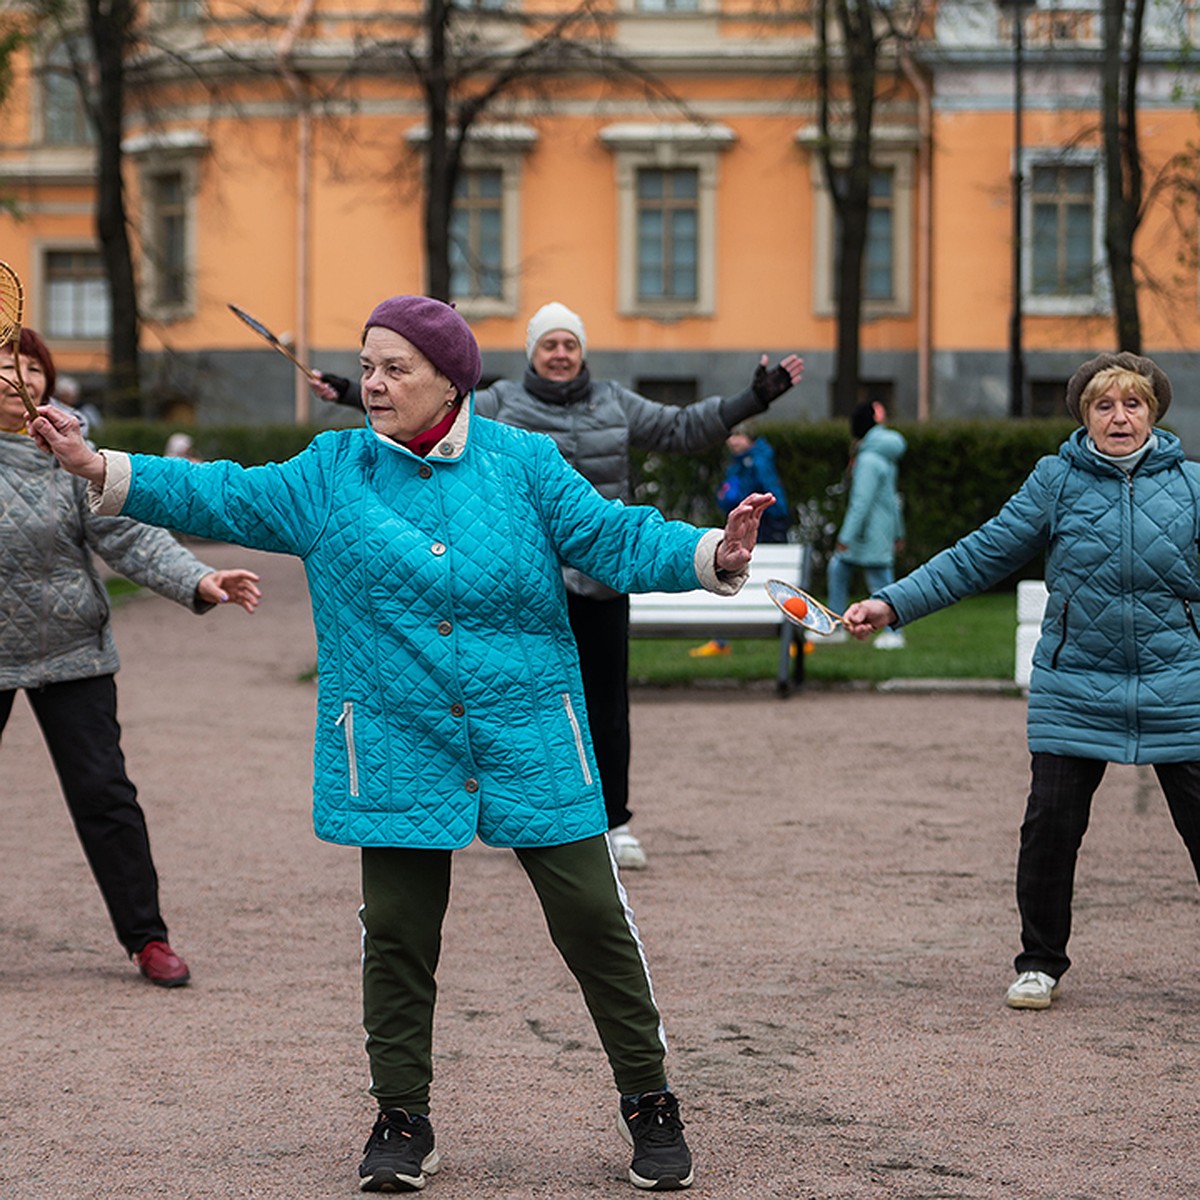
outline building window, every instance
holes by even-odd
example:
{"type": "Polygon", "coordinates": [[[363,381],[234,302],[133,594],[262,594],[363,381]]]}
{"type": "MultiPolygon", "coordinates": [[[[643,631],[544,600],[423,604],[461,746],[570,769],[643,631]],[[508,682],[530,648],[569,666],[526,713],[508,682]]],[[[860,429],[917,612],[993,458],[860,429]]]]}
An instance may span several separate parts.
{"type": "Polygon", "coordinates": [[[456,299],[502,299],[504,294],[504,192],[502,171],[497,168],[463,170],[458,180],[450,226],[451,292],[456,299]]]}
{"type": "Polygon", "coordinates": [[[716,280],[716,214],[719,153],[735,142],[733,131],[716,123],[704,126],[681,123],[629,123],[606,127],[600,134],[601,142],[615,154],[618,197],[618,308],[622,315],[673,319],[691,316],[710,316],[715,310],[716,280]]]}
{"type": "Polygon", "coordinates": [[[138,163],[140,194],[141,276],[139,293],[148,316],[164,322],[190,318],[195,309],[196,203],[202,159],[208,148],[206,137],[194,131],[183,130],[168,134],[150,134],[128,139],[124,147],[127,158],[138,163]]]}
{"type": "Polygon", "coordinates": [[[151,10],[153,17],[161,24],[173,24],[188,23],[198,21],[202,15],[200,0],[154,0],[151,10]]]}
{"type": "Polygon", "coordinates": [[[107,283],[100,254],[96,251],[56,249],[44,253],[42,289],[44,313],[41,324],[45,334],[50,340],[101,340],[107,337],[111,327],[111,310],[107,283]]]}
{"type": "Polygon", "coordinates": [[[176,307],[185,304],[187,297],[187,207],[184,174],[180,171],[170,171],[148,176],[149,193],[148,200],[152,224],[152,239],[147,249],[154,261],[152,301],[156,308],[176,307]]]}
{"type": "Polygon", "coordinates": [[[1030,287],[1032,294],[1047,296],[1090,296],[1093,289],[1093,256],[1095,209],[1095,172],[1090,166],[1034,166],[1031,179],[1032,235],[1032,272],[1030,287]]]}
{"type": "Polygon", "coordinates": [[[658,403],[685,407],[695,402],[699,397],[699,381],[693,377],[638,377],[634,384],[634,390],[639,394],[658,403]]]}
{"type": "Polygon", "coordinates": [[[698,294],[699,183],[698,171],[693,168],[669,170],[646,168],[637,171],[637,295],[640,302],[680,301],[693,304],[698,294]]]}
{"type": "Polygon", "coordinates": [[[42,68],[41,102],[42,106],[42,137],[47,144],[66,146],[93,145],[95,138],[93,128],[88,118],[80,81],[90,89],[94,82],[90,45],[85,35],[76,35],[55,45],[47,56],[42,68]]]}
{"type": "Polygon", "coordinates": [[[699,0],[635,0],[636,11],[646,13],[698,12],[700,8],[699,0]]]}
{"type": "MultiPolygon", "coordinates": [[[[877,152],[871,175],[863,269],[863,310],[866,317],[905,316],[911,311],[912,259],[913,154],[906,150],[884,149],[877,152]]],[[[840,242],[836,209],[828,192],[821,162],[814,154],[812,166],[816,196],[815,213],[816,221],[814,263],[815,310],[827,317],[836,311],[837,287],[840,242]]]]}

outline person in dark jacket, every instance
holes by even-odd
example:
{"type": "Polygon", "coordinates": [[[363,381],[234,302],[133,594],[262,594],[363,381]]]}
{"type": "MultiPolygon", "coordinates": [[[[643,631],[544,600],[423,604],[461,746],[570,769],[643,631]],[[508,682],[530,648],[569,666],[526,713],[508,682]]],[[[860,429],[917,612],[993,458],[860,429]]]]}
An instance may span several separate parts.
{"type": "MultiPolygon", "coordinates": [[[[97,554],[117,572],[199,613],[230,600],[252,613],[258,602],[257,574],[244,570],[217,571],[205,565],[164,531],[120,517],[100,518],[87,509],[84,484],[66,473],[26,432],[26,412],[15,384],[15,363],[11,345],[0,348],[0,592],[0,733],[8,722],[17,690],[24,690],[47,743],[76,830],[122,946],[150,982],[167,988],[187,984],[190,970],[169,944],[143,812],[125,768],[117,720],[115,674],[119,666],[106,594],[92,555],[97,554]]],[[[35,405],[54,393],[56,373],[51,353],[35,330],[23,328],[18,343],[22,377],[35,405]]]]}
{"type": "MultiPolygon", "coordinates": [[[[535,312],[528,323],[525,349],[528,362],[522,381],[498,381],[476,395],[476,413],[511,425],[552,436],[565,458],[607,498],[632,501],[630,449],[689,454],[721,443],[738,423],[763,412],[802,377],[803,362],[790,354],[771,370],[764,354],[748,387],[734,396],[709,398],[685,407],[657,403],[610,380],[592,380],[586,364],[587,338],[582,317],[562,303],[550,301],[535,312]]],[[[630,829],[629,787],[630,737],[628,686],[629,598],[570,568],[564,570],[571,623],[580,655],[589,724],[598,761],[613,851],[620,866],[635,870],[646,866],[645,850],[630,829]]],[[[355,383],[327,373],[313,387],[317,396],[352,406],[362,403],[355,383]]],[[[770,519],[784,509],[778,497],[770,519]]]]}
{"type": "Polygon", "coordinates": [[[996,517],[900,581],[846,610],[846,625],[857,638],[886,626],[904,624],[998,583],[1045,548],[1048,603],[1033,659],[1027,722],[1033,777],[1021,832],[1016,887],[1023,943],[1005,1002],[1016,1009],[1049,1007],[1071,962],[1067,954],[1076,857],[1089,821],[1091,800],[1109,762],[1152,764],[1176,827],[1200,876],[1200,568],[1200,465],[1186,460],[1177,437],[1154,426],[1171,402],[1171,384],[1151,359],[1123,352],[1091,358],[1069,379],[1067,410],[1083,425],[1054,456],[1045,457],[996,517]]]}
{"type": "Polygon", "coordinates": [[[555,946],[580,985],[619,1092],[619,1131],[633,1148],[628,1177],[635,1187],[661,1191],[689,1187],[694,1173],[675,1093],[667,1086],[665,1036],[643,949],[606,836],[606,818],[562,577],[564,561],[624,592],[705,590],[731,596],[745,584],[761,514],[774,497],[751,494],[731,512],[722,531],[665,519],[655,508],[608,501],[564,459],[550,438],[479,417],[471,402],[482,364],[473,332],[455,309],[429,297],[397,296],[380,302],[365,321],[360,359],[368,425],[326,432],[290,461],[252,468],[91,450],[70,418],[46,405],[33,430],[71,471],[88,479],[99,512],[122,512],[190,533],[304,558],[319,649],[312,815],[318,836],[362,851],[363,1023],[377,1113],[359,1168],[361,1191],[418,1191],[440,1164],[430,1114],[437,969],[455,851],[475,840],[512,850],[538,895],[555,946]]]}

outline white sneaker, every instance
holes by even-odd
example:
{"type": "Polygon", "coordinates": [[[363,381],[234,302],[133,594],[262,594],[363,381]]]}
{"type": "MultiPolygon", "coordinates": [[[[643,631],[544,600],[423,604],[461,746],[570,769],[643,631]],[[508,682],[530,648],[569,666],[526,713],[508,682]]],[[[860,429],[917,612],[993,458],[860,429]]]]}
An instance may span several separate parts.
{"type": "Polygon", "coordinates": [[[837,626],[830,633],[823,635],[816,635],[816,640],[821,644],[840,644],[849,641],[849,636],[844,628],[837,626]]]}
{"type": "Polygon", "coordinates": [[[896,630],[884,629],[875,636],[873,644],[876,649],[883,650],[903,649],[907,644],[903,633],[896,630]]]}
{"type": "Polygon", "coordinates": [[[1052,999],[1059,993],[1060,987],[1058,980],[1041,971],[1025,971],[1020,974],[1007,990],[1005,1000],[1008,1007],[1027,1009],[1044,1009],[1050,1007],[1052,999]]]}
{"type": "Polygon", "coordinates": [[[621,825],[609,831],[607,836],[615,859],[619,867],[632,870],[644,869],[647,865],[646,854],[640,842],[630,831],[628,825],[621,825]]]}

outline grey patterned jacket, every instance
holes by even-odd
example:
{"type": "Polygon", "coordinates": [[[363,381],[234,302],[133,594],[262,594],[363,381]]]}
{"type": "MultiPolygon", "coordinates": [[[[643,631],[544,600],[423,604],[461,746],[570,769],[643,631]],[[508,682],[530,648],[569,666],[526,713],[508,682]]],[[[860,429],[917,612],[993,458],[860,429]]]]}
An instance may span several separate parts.
{"type": "Polygon", "coordinates": [[[211,569],[164,531],[121,517],[96,517],[87,508],[85,482],[67,473],[24,434],[0,432],[0,691],[111,674],[120,666],[111,630],[108,598],[93,558],[93,551],[120,574],[200,613],[213,606],[196,600],[195,586],[211,569]]]}

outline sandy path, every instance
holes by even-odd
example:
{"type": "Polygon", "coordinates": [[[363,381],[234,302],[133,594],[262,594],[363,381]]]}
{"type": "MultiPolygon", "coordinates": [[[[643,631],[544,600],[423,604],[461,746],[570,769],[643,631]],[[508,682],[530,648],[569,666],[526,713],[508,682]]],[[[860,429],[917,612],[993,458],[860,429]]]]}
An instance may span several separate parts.
{"type": "MultiPolygon", "coordinates": [[[[768,693],[641,693],[635,701],[635,799],[651,869],[627,878],[672,1042],[671,1069],[697,1159],[697,1193],[719,1198],[1115,1200],[1200,1194],[1196,940],[1200,893],[1151,776],[1131,768],[1111,768],[1081,860],[1073,970],[1049,1013],[1013,1013],[1000,1003],[1016,941],[1013,864],[1027,768],[1020,700],[991,696],[805,694],[782,703],[768,693]]],[[[19,700],[0,755],[5,834],[0,854],[0,1199],[192,1197],[333,1198],[355,1195],[355,1167],[371,1118],[359,1016],[356,853],[314,839],[308,812],[313,686],[296,680],[314,659],[302,574],[295,561],[212,548],[210,561],[260,568],[268,596],[257,616],[221,612],[200,620],[161,600],[136,601],[117,614],[126,756],[148,812],[172,939],[192,964],[194,986],[170,993],[145,985],[121,956],[76,843],[28,706],[19,700]]],[[[427,1193],[445,1200],[632,1195],[614,1125],[611,1080],[573,984],[550,947],[532,896],[510,855],[474,846],[459,855],[441,979],[434,1119],[446,1165],[427,1193]]]]}

